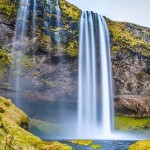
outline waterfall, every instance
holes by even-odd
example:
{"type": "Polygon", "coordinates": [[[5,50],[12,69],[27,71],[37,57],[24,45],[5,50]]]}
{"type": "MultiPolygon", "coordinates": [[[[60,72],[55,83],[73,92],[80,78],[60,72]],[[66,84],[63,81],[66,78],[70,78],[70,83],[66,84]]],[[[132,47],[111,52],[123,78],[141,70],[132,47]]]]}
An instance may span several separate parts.
{"type": "Polygon", "coordinates": [[[58,28],[56,32],[54,33],[55,37],[55,40],[57,44],[57,50],[60,50],[61,48],[61,41],[60,34],[61,20],[61,13],[58,0],[56,0],[56,3],[55,8],[57,17],[56,20],[56,27],[58,28]]]}
{"type": "Polygon", "coordinates": [[[27,23],[29,12],[29,6],[30,0],[21,0],[19,6],[18,14],[16,24],[13,40],[12,49],[12,54],[14,58],[15,62],[14,66],[15,78],[13,82],[14,82],[16,91],[15,97],[16,103],[18,106],[20,105],[19,100],[20,99],[19,96],[20,96],[19,94],[21,81],[20,77],[22,70],[21,61],[23,57],[23,52],[25,48],[26,41],[27,23]]]}
{"type": "Polygon", "coordinates": [[[97,14],[93,15],[92,12],[82,12],[80,23],[80,28],[79,51],[78,67],[79,69],[78,76],[78,136],[81,138],[98,138],[103,135],[103,137],[109,136],[111,132],[113,124],[112,119],[113,121],[113,112],[111,108],[113,106],[112,77],[110,53],[109,34],[106,23],[103,17],[97,14]],[[98,31],[98,34],[95,32],[98,31]],[[98,35],[98,38],[95,36],[98,35]]]}
{"type": "MultiPolygon", "coordinates": [[[[36,19],[37,11],[37,7],[36,9],[37,5],[36,0],[33,0],[33,9],[32,22],[32,36],[33,38],[36,37],[36,19]]],[[[34,53],[33,51],[33,62],[36,63],[35,51],[34,53]]]]}
{"type": "Polygon", "coordinates": [[[46,34],[50,36],[51,30],[50,31],[51,20],[50,15],[52,14],[51,7],[51,1],[50,0],[46,0],[46,5],[44,9],[44,25],[46,29],[46,34]]]}
{"type": "Polygon", "coordinates": [[[110,107],[113,106],[113,98],[112,81],[112,74],[111,63],[110,46],[109,34],[108,30],[107,25],[103,17],[102,16],[98,16],[99,33],[99,37],[100,41],[99,40],[100,46],[100,62],[101,70],[100,68],[101,78],[101,91],[102,109],[102,126],[103,132],[106,136],[111,134],[111,131],[113,127],[113,120],[112,116],[114,116],[113,109],[110,107]]]}
{"type": "Polygon", "coordinates": [[[33,15],[32,19],[33,33],[33,37],[37,36],[36,35],[36,10],[37,12],[36,8],[37,4],[36,5],[36,0],[34,0],[33,5],[33,15]]]}
{"type": "Polygon", "coordinates": [[[29,10],[29,6],[30,0],[21,0],[20,3],[18,13],[16,24],[14,36],[13,43],[13,50],[16,50],[17,49],[16,45],[17,47],[17,42],[19,44],[24,42],[24,40],[27,28],[27,21],[29,13],[28,8],[29,10]]]}

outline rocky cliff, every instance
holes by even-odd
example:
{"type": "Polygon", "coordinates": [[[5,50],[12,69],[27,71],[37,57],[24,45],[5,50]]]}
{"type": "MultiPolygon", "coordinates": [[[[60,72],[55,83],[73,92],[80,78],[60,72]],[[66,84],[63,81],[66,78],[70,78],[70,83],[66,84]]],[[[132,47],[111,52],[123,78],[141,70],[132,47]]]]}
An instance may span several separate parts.
{"type": "MultiPolygon", "coordinates": [[[[77,99],[77,83],[78,65],[77,61],[78,51],[79,25],[81,10],[64,0],[59,0],[59,4],[61,9],[61,25],[56,27],[56,21],[57,17],[55,7],[54,8],[56,1],[51,0],[52,5],[50,9],[44,0],[38,1],[37,12],[37,16],[36,37],[32,38],[32,30],[31,17],[33,12],[32,9],[32,4],[30,9],[28,27],[28,39],[24,44],[24,56],[22,62],[11,59],[12,53],[11,54],[12,41],[14,33],[18,4],[18,0],[2,0],[0,3],[0,66],[0,95],[10,98],[14,98],[15,89],[13,79],[17,74],[14,70],[14,63],[20,63],[23,69],[22,73],[20,75],[21,84],[19,92],[23,99],[34,101],[41,100],[55,102],[67,102],[76,103],[77,99]],[[61,40],[62,47],[60,51],[57,50],[57,40],[61,40]],[[59,31],[60,35],[60,39],[56,39],[54,35],[59,31]],[[51,13],[47,10],[51,9],[51,13]],[[49,26],[45,26],[46,23],[49,26]]],[[[106,19],[110,33],[111,43],[111,48],[113,68],[114,87],[115,89],[116,109],[119,114],[124,115],[125,111],[121,110],[130,110],[131,113],[126,115],[136,116],[138,110],[136,109],[137,105],[146,105],[150,106],[150,33],[150,29],[148,28],[125,22],[116,22],[106,18],[106,19]],[[133,107],[131,108],[126,105],[127,101],[133,107]],[[143,98],[147,102],[143,104],[143,98]],[[131,111],[134,107],[135,111],[131,111]]],[[[150,107],[146,108],[142,106],[142,111],[146,111],[145,116],[150,115],[149,112],[150,107]]]]}

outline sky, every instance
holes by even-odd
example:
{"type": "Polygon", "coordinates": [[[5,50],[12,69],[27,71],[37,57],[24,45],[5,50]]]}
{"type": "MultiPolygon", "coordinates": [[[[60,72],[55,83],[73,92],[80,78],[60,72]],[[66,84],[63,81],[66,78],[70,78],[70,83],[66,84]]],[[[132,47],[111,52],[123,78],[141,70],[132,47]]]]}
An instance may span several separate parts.
{"type": "Polygon", "coordinates": [[[149,27],[150,27],[150,0],[66,0],[69,2],[80,8],[82,10],[94,11],[95,12],[100,14],[101,15],[105,16],[110,19],[116,21],[125,21],[137,24],[142,26],[149,27]]]}

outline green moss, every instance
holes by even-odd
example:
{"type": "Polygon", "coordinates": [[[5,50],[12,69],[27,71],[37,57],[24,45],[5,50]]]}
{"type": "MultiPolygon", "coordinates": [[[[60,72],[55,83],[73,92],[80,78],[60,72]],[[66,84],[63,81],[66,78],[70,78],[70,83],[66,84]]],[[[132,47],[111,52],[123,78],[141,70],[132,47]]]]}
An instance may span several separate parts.
{"type": "Polygon", "coordinates": [[[9,101],[7,101],[3,103],[8,107],[11,106],[11,102],[9,101]]]}
{"type": "Polygon", "coordinates": [[[121,47],[119,46],[113,46],[112,49],[113,52],[117,52],[121,50],[121,47]]]}
{"type": "Polygon", "coordinates": [[[0,108],[0,113],[4,113],[5,112],[3,108],[1,106],[0,108]]]}
{"type": "Polygon", "coordinates": [[[9,72],[10,66],[11,68],[12,61],[9,55],[8,56],[8,52],[7,54],[4,50],[0,49],[0,79],[3,79],[7,77],[9,72]]]}
{"type": "Polygon", "coordinates": [[[28,122],[28,118],[26,114],[24,114],[24,112],[15,107],[11,102],[11,101],[2,97],[0,97],[0,104],[1,108],[6,112],[4,113],[0,113],[0,118],[1,116],[0,123],[0,149],[7,149],[12,150],[16,149],[35,150],[58,150],[71,150],[73,149],[69,146],[65,144],[62,144],[58,142],[44,142],[40,139],[22,128],[20,125],[23,124],[27,124],[28,122]],[[9,107],[5,105],[7,101],[10,105],[9,107]]]}
{"type": "Polygon", "coordinates": [[[72,18],[76,21],[80,21],[79,20],[81,14],[81,10],[75,6],[71,4],[64,0],[59,0],[60,6],[61,9],[63,14],[67,16],[68,18],[72,18]]]}
{"type": "Polygon", "coordinates": [[[93,144],[89,146],[93,149],[101,149],[102,147],[102,146],[97,144],[93,144]]]}
{"type": "Polygon", "coordinates": [[[24,69],[28,70],[28,71],[33,69],[34,67],[35,69],[35,62],[34,64],[32,58],[29,57],[32,55],[25,55],[22,61],[22,65],[24,69]]]}
{"type": "Polygon", "coordinates": [[[9,19],[11,21],[12,21],[16,18],[14,17],[11,16],[16,16],[17,14],[17,8],[18,4],[17,0],[14,0],[13,2],[10,0],[1,0],[0,3],[0,13],[6,16],[8,20],[9,19]]]}
{"type": "Polygon", "coordinates": [[[88,146],[89,146],[93,149],[101,149],[102,147],[102,146],[98,144],[97,144],[92,143],[95,141],[92,140],[74,140],[70,141],[70,142],[77,145],[88,146]]]}
{"type": "Polygon", "coordinates": [[[44,52],[48,53],[52,53],[56,50],[54,48],[53,50],[53,45],[52,41],[51,36],[46,35],[40,32],[38,34],[39,45],[39,49],[44,52]]]}
{"type": "Polygon", "coordinates": [[[135,37],[131,32],[130,33],[127,27],[127,23],[118,22],[114,22],[108,19],[106,19],[111,36],[111,41],[112,53],[113,53],[119,50],[120,48],[120,50],[125,49],[131,49],[145,56],[150,56],[150,51],[149,42],[145,42],[140,38],[135,37]]]}
{"type": "Polygon", "coordinates": [[[74,144],[79,145],[87,146],[92,144],[93,142],[93,140],[71,140],[73,141],[69,141],[74,144]]]}
{"type": "Polygon", "coordinates": [[[78,43],[76,39],[75,41],[71,42],[70,41],[68,45],[65,49],[65,51],[67,54],[68,55],[72,57],[76,57],[78,54],[78,43]]]}
{"type": "Polygon", "coordinates": [[[130,131],[137,131],[146,133],[150,133],[150,117],[137,118],[125,117],[116,117],[115,120],[115,128],[119,130],[130,131]]]}
{"type": "Polygon", "coordinates": [[[144,140],[146,141],[142,141],[136,142],[137,143],[130,145],[132,146],[129,146],[128,150],[149,150],[150,148],[150,140],[144,140]]]}

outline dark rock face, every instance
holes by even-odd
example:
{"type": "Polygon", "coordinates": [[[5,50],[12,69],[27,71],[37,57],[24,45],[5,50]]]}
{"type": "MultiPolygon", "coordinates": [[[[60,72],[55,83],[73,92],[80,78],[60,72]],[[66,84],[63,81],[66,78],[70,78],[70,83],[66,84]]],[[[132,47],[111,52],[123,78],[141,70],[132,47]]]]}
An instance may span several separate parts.
{"type": "MultiPolygon", "coordinates": [[[[59,54],[56,50],[56,44],[53,33],[57,30],[56,26],[53,23],[50,35],[51,35],[51,39],[48,38],[48,32],[47,35],[43,26],[44,13],[42,9],[44,7],[39,0],[38,9],[41,9],[38,13],[37,19],[38,23],[38,29],[36,38],[31,38],[31,34],[30,30],[28,40],[25,47],[25,54],[23,59],[23,63],[21,63],[23,69],[22,74],[20,77],[21,84],[20,89],[20,94],[22,98],[31,101],[39,101],[62,102],[61,104],[68,102],[75,103],[77,102],[78,66],[77,54],[78,52],[78,42],[77,42],[79,34],[79,18],[73,16],[75,15],[67,13],[67,8],[69,8],[80,14],[80,10],[77,8],[62,0],[60,0],[61,7],[62,11],[62,22],[61,31],[62,45],[64,49],[64,53],[59,54]]],[[[149,104],[150,100],[150,59],[149,55],[145,55],[141,52],[150,52],[145,47],[139,50],[131,47],[125,47],[126,42],[118,51],[113,52],[113,47],[118,44],[113,41],[114,35],[110,34],[111,39],[112,43],[112,53],[113,73],[115,93],[116,96],[120,95],[127,95],[127,97],[121,96],[115,101],[116,110],[117,114],[121,115],[136,116],[144,115],[146,116],[150,115],[147,109],[149,110],[150,106],[149,104]],[[132,95],[136,95],[133,99],[132,95]],[[138,106],[140,110],[138,114],[138,112],[138,106]]],[[[0,15],[0,45],[7,51],[11,48],[14,31],[15,26],[14,21],[9,22],[4,15],[0,15]]],[[[16,89],[15,88],[13,79],[15,75],[14,68],[11,69],[9,75],[10,79],[4,84],[0,85],[0,95],[13,99],[15,96],[16,89]]],[[[145,30],[147,37],[150,33],[149,28],[140,27],[128,23],[126,26],[129,32],[134,32],[134,36],[143,36],[143,41],[148,42],[143,35],[145,30]]],[[[50,20],[56,21],[55,11],[54,10],[50,20]]],[[[112,20],[111,23],[116,24],[112,20]]]]}
{"type": "MultiPolygon", "coordinates": [[[[31,70],[27,70],[27,73],[25,69],[24,71],[24,76],[20,78],[21,82],[21,86],[20,91],[21,96],[23,99],[27,99],[33,101],[41,100],[46,101],[72,101],[72,102],[77,100],[77,61],[78,60],[65,57],[59,58],[61,57],[52,57],[48,58],[45,56],[47,55],[43,56],[43,62],[35,65],[31,70]]],[[[15,83],[14,84],[12,80],[12,88],[11,86],[9,90],[5,90],[9,87],[3,88],[1,88],[1,94],[9,97],[15,95],[15,90],[13,87],[15,83]]]]}
{"type": "Polygon", "coordinates": [[[112,59],[113,63],[114,80],[115,86],[116,94],[122,95],[126,94],[129,95],[149,95],[150,93],[150,74],[147,72],[148,68],[148,58],[145,58],[141,55],[137,54],[133,54],[132,51],[128,50],[124,50],[124,52],[120,53],[119,53],[112,59]]]}
{"type": "Polygon", "coordinates": [[[1,14],[0,15],[0,45],[6,46],[7,45],[11,43],[12,41],[13,34],[12,27],[13,26],[6,18],[5,20],[5,16],[1,14]]]}
{"type": "Polygon", "coordinates": [[[144,96],[130,95],[122,95],[120,96],[119,96],[115,98],[115,102],[116,114],[122,116],[139,117],[143,117],[150,116],[150,101],[148,96],[144,96]]]}

